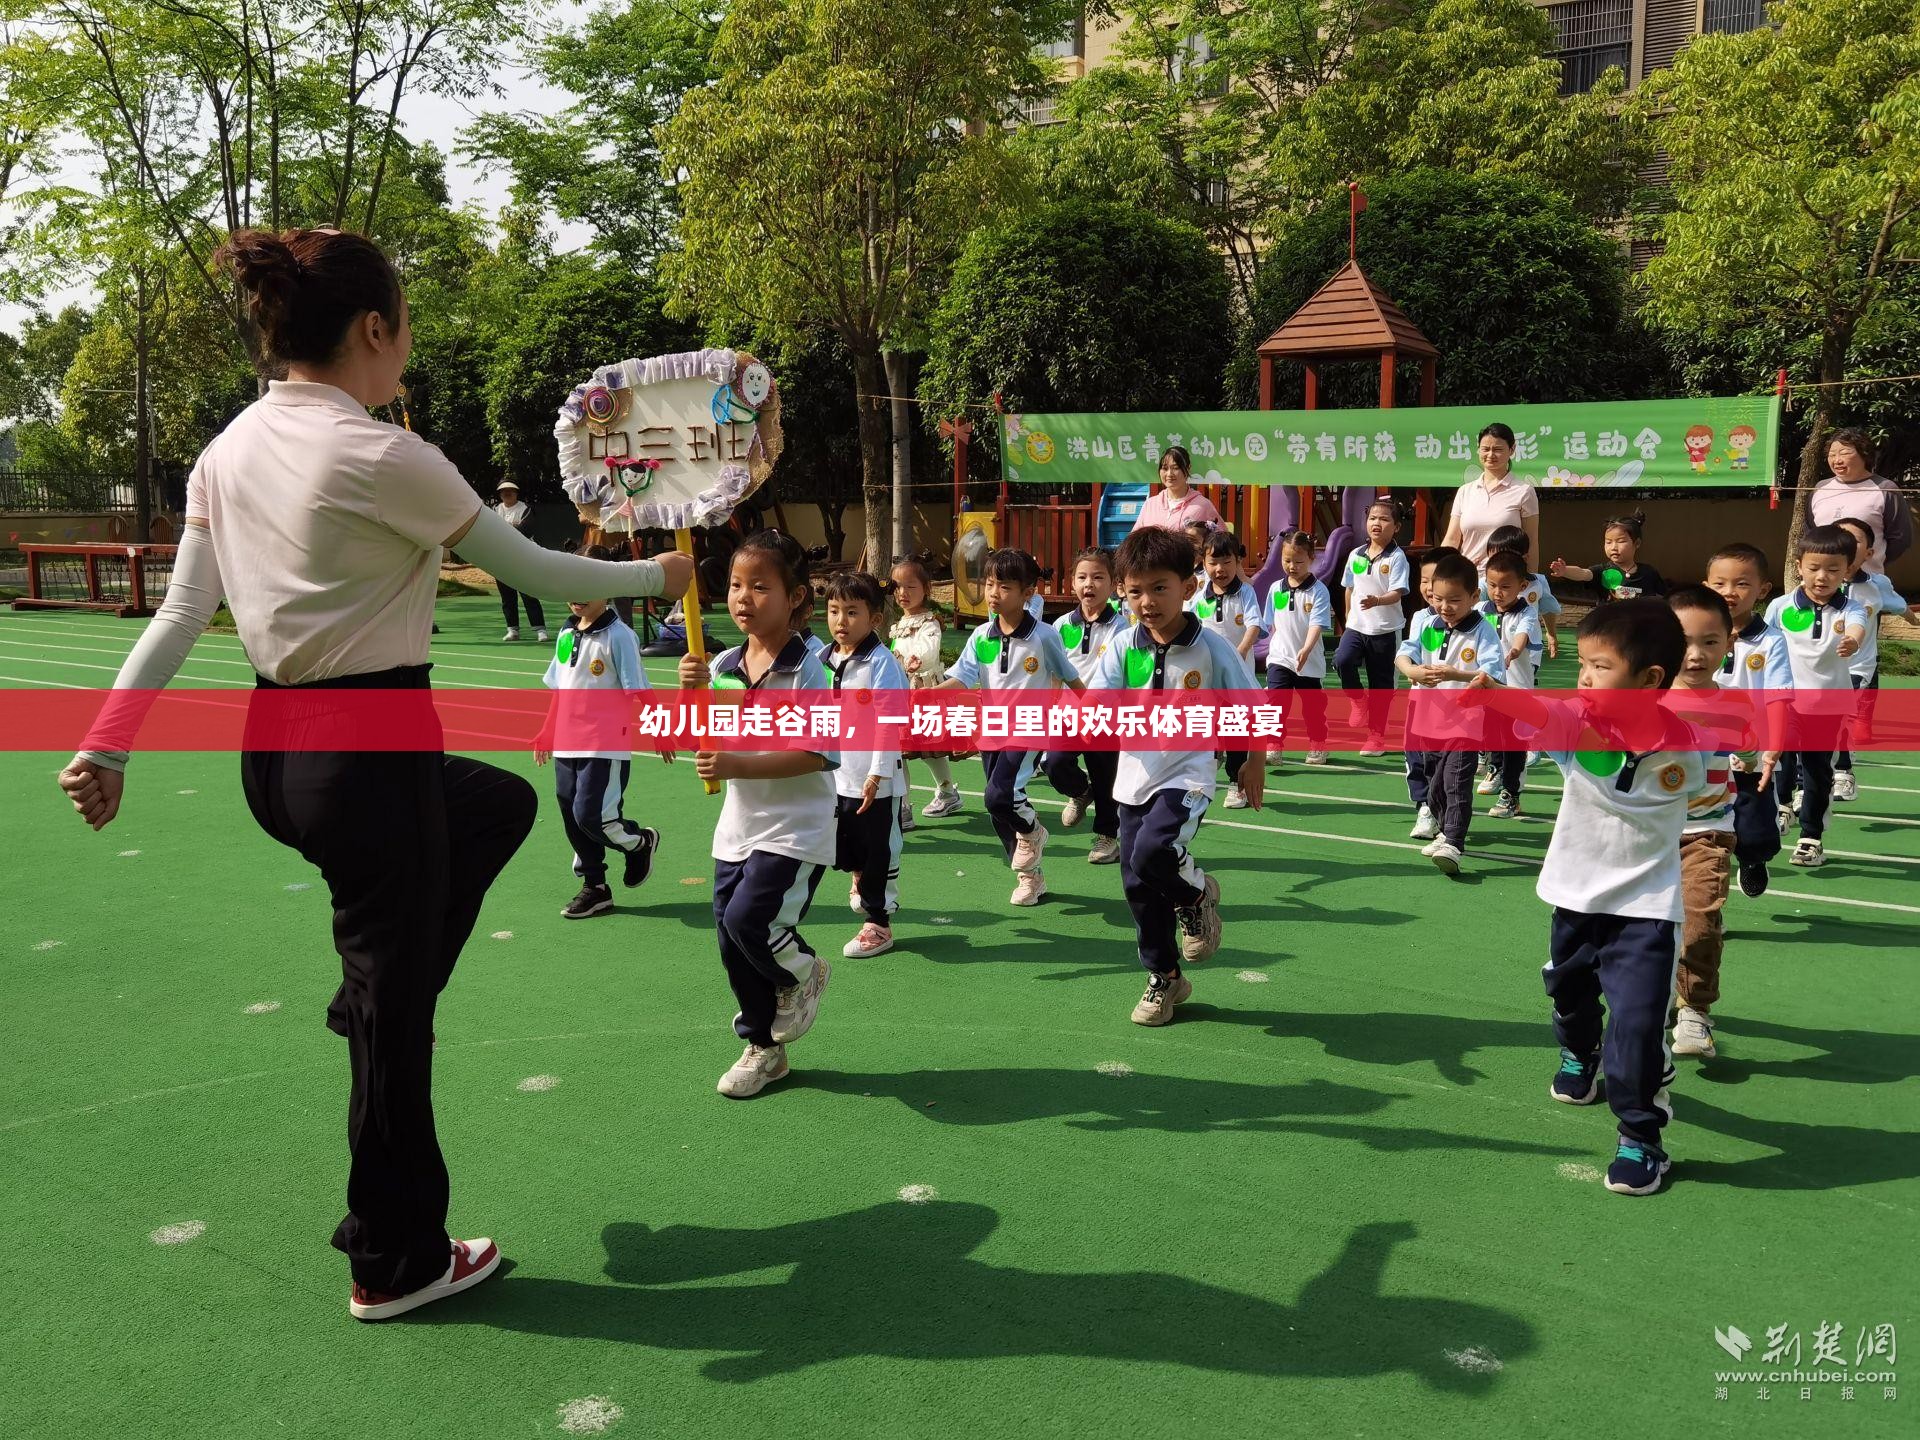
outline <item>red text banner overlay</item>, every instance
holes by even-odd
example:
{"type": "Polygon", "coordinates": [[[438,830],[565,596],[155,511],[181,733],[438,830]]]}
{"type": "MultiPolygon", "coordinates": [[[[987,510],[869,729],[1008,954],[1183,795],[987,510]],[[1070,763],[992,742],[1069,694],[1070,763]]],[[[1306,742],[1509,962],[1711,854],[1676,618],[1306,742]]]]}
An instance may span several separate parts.
{"type": "Polygon", "coordinates": [[[1161,751],[1585,750],[1602,748],[1734,751],[1825,750],[1920,751],[1920,691],[1521,691],[1492,687],[1450,691],[1107,691],[1069,692],[857,691],[537,691],[521,689],[173,689],[160,692],[0,688],[0,749],[17,752],[132,751],[546,751],[568,753],[801,749],[953,754],[982,750],[1161,751]]]}

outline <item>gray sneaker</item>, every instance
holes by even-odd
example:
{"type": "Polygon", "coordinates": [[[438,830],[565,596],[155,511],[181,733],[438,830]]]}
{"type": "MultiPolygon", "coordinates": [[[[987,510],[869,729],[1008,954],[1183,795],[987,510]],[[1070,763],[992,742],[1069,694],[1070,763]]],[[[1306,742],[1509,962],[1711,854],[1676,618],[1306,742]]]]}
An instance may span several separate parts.
{"type": "Polygon", "coordinates": [[[1220,887],[1216,879],[1209,874],[1204,880],[1202,897],[1194,906],[1176,910],[1176,920],[1181,933],[1182,957],[1186,964],[1201,963],[1218,951],[1221,942],[1222,922],[1219,910],[1220,887]]]}
{"type": "Polygon", "coordinates": [[[964,808],[964,799],[956,785],[949,783],[938,785],[934,799],[926,804],[921,811],[922,818],[932,819],[939,818],[958,813],[964,808]]]}
{"type": "Polygon", "coordinates": [[[1677,1056],[1696,1056],[1702,1058],[1715,1058],[1717,1053],[1714,1042],[1712,1023],[1708,1015],[1692,1008],[1682,1006],[1673,1030],[1672,1053],[1677,1056]]]}
{"type": "Polygon", "coordinates": [[[1174,1018],[1175,1007],[1192,995],[1192,983],[1184,975],[1165,977],[1155,974],[1151,978],[1141,999],[1134,1008],[1131,1017],[1133,1023],[1153,1027],[1164,1026],[1174,1018]]]}
{"type": "Polygon", "coordinates": [[[1121,857],[1119,844],[1116,838],[1105,836],[1095,836],[1086,859],[1090,865],[1108,865],[1118,863],[1121,857]]]}
{"type": "Polygon", "coordinates": [[[786,1077],[790,1070],[784,1046],[761,1047],[750,1043],[736,1062],[720,1079],[716,1087],[719,1093],[730,1098],[747,1098],[758,1093],[769,1084],[786,1077]]]}
{"type": "Polygon", "coordinates": [[[1521,813],[1519,797],[1511,791],[1502,791],[1495,805],[1488,810],[1489,819],[1509,819],[1518,818],[1521,813]]]}
{"type": "Polygon", "coordinates": [[[812,971],[804,982],[780,989],[776,994],[776,1012],[770,1033],[777,1045],[784,1045],[804,1036],[814,1024],[822,995],[830,979],[830,968],[827,960],[814,958],[812,971]]]}
{"type": "Polygon", "coordinates": [[[1070,829],[1076,827],[1087,813],[1090,807],[1090,795],[1068,797],[1062,811],[1061,822],[1064,828],[1070,829]]]}

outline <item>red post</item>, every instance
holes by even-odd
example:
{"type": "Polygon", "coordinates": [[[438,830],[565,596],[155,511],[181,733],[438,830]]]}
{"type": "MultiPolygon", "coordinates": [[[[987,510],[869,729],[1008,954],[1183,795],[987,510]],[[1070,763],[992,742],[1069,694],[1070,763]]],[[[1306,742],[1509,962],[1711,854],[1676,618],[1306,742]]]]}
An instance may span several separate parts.
{"type": "Polygon", "coordinates": [[[1379,409],[1393,409],[1395,401],[1395,377],[1397,354],[1393,349],[1384,349],[1380,356],[1379,393],[1379,409]]]}
{"type": "Polygon", "coordinates": [[[1274,391],[1275,387],[1274,358],[1270,356],[1260,356],[1259,361],[1259,408],[1266,410],[1274,409],[1274,391]]]}

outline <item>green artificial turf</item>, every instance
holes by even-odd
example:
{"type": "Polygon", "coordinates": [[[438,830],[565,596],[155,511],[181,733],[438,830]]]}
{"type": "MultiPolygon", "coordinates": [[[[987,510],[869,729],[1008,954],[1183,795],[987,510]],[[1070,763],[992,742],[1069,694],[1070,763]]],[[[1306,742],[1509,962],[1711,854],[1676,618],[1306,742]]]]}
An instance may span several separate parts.
{"type": "MultiPolygon", "coordinates": [[[[1850,1367],[1862,1326],[1914,1327],[1920,1187],[1919,771],[1909,756],[1861,757],[1861,799],[1840,809],[1825,871],[1777,869],[1774,894],[1732,899],[1717,1061],[1679,1063],[1671,1189],[1648,1200],[1608,1195],[1595,1178],[1612,1154],[1612,1116],[1546,1099],[1556,1056],[1540,981],[1548,913],[1531,892],[1558,778],[1534,769],[1526,822],[1477,821],[1466,876],[1449,883],[1416,855],[1395,758],[1273,773],[1265,812],[1212,812],[1195,851],[1224,887],[1225,945],[1167,1030],[1127,1022],[1142,982],[1116,869],[1086,866],[1087,832],[1055,832],[1046,904],[1022,912],[980,804],[908,836],[896,952],[864,962],[837,958],[858,923],[830,875],[803,929],[835,970],[816,1030],[792,1048],[793,1078],[742,1104],[712,1089],[739,1049],[709,920],[711,800],[687,766],[636,760],[629,813],[665,836],[653,880],[603,920],[561,921],[575,884],[548,773],[504,755],[544,796],[535,832],[494,889],[439,1012],[435,1093],[458,1233],[496,1236],[512,1273],[402,1323],[361,1327],[346,1316],[346,1264],[327,1244],[344,1193],[345,1048],[321,1023],[337,974],[319,876],[249,819],[233,755],[139,755],[117,823],[91,834],[52,787],[61,756],[0,754],[6,864],[0,874],[0,1174],[9,1243],[1,1260],[0,1432],[8,1436],[534,1436],[586,1432],[618,1406],[610,1435],[981,1436],[1471,1435],[1760,1430],[1797,1435],[1911,1433],[1915,1396],[1736,1383],[1715,1399],[1715,1372],[1759,1367],[1768,1326],[1804,1332],[1838,1321],[1850,1367]],[[1757,1343],[1737,1368],[1713,1337],[1732,1326],[1757,1343]],[[205,1232],[168,1246],[149,1237],[190,1221],[205,1232]]],[[[0,684],[105,685],[140,628],[99,616],[0,614],[0,684]]],[[[499,644],[498,607],[480,598],[442,602],[436,684],[537,684],[544,652],[499,644]]],[[[182,683],[247,682],[237,640],[207,636],[182,683]]]]}

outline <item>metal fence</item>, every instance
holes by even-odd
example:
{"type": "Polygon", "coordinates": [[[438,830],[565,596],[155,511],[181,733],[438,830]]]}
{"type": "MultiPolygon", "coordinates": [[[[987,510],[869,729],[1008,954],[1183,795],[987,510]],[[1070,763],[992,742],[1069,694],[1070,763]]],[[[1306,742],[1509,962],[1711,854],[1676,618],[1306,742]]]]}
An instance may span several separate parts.
{"type": "Polygon", "coordinates": [[[31,512],[135,513],[136,488],[131,478],[109,473],[0,470],[0,511],[31,512]]]}

